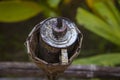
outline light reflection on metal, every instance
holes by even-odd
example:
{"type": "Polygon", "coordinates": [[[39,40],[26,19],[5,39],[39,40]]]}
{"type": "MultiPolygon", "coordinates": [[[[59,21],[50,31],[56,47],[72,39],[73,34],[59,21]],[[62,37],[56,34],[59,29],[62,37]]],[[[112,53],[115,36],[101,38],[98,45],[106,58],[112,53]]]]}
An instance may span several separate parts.
{"type": "Polygon", "coordinates": [[[57,18],[50,18],[52,19],[47,19],[43,24],[40,30],[41,34],[41,36],[43,40],[44,41],[49,45],[53,47],[60,48],[65,48],[71,45],[76,41],[78,34],[77,29],[76,31],[76,27],[74,23],[67,21],[69,20],[63,19],[62,20],[62,26],[67,28],[66,34],[63,36],[57,39],[54,35],[53,33],[53,29],[51,28],[55,28],[55,27],[57,24],[57,18]]]}

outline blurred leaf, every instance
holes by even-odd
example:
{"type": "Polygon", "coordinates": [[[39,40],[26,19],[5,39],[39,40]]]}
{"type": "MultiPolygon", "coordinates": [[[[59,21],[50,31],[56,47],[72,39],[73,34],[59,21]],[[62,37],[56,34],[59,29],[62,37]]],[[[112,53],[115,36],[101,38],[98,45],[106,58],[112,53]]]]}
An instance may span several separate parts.
{"type": "Polygon", "coordinates": [[[56,8],[57,7],[61,0],[47,0],[49,5],[54,8],[56,8]]]}
{"type": "Polygon", "coordinates": [[[100,16],[100,18],[106,22],[108,25],[109,23],[109,27],[110,26],[115,30],[116,34],[119,34],[120,30],[120,26],[119,21],[120,23],[120,17],[119,19],[120,15],[119,12],[116,7],[115,8],[114,1],[112,0],[86,0],[86,1],[88,5],[96,15],[100,16]]]}
{"type": "Polygon", "coordinates": [[[51,10],[47,10],[47,9],[43,12],[46,18],[47,17],[55,17],[59,15],[55,12],[51,10]]]}
{"type": "Polygon", "coordinates": [[[111,27],[110,26],[110,25],[105,22],[101,19],[93,14],[81,8],[79,8],[77,12],[77,14],[76,18],[78,23],[82,25],[87,29],[105,38],[108,40],[109,40],[114,43],[120,46],[120,35],[118,35],[120,34],[120,30],[118,28],[119,32],[118,34],[118,32],[116,34],[116,30],[115,30],[111,27]]]}
{"type": "Polygon", "coordinates": [[[39,3],[40,7],[42,8],[42,12],[43,14],[46,18],[50,17],[54,17],[58,16],[59,12],[57,8],[58,7],[52,8],[52,6],[49,6],[47,1],[49,1],[52,1],[50,0],[44,1],[46,0],[40,0],[39,3]]]}
{"type": "Polygon", "coordinates": [[[38,14],[39,12],[40,14],[41,9],[39,5],[37,3],[30,1],[1,1],[0,4],[0,22],[15,22],[25,20],[30,18],[38,14]]]}
{"type": "Polygon", "coordinates": [[[86,0],[87,5],[92,9],[94,2],[94,0],[86,0]]]}
{"type": "Polygon", "coordinates": [[[120,53],[109,53],[111,54],[106,54],[94,56],[86,58],[80,59],[75,60],[73,63],[74,64],[79,64],[88,65],[92,64],[104,66],[114,66],[120,64],[120,53]]]}
{"type": "Polygon", "coordinates": [[[42,4],[41,5],[41,6],[43,10],[42,12],[46,18],[50,17],[54,17],[58,16],[58,13],[53,10],[50,8],[42,4]]]}
{"type": "Polygon", "coordinates": [[[97,1],[99,0],[95,1],[94,2],[92,9],[93,10],[94,10],[96,14],[99,14],[97,15],[101,17],[100,18],[104,20],[107,24],[110,24],[108,25],[112,27],[112,29],[113,29],[117,32],[119,33],[120,30],[119,23],[120,20],[117,20],[118,15],[120,18],[120,14],[119,16],[117,13],[117,10],[114,5],[112,0],[107,1],[109,0],[101,0],[97,1]],[[114,13],[116,13],[116,15],[114,14],[113,13],[112,11],[114,11],[114,13]],[[109,7],[108,5],[109,2],[109,7]],[[112,4],[111,5],[111,3],[112,3],[112,4]],[[117,17],[116,16],[117,14],[117,17]]]}
{"type": "Polygon", "coordinates": [[[118,4],[120,5],[120,0],[118,0],[118,4]]]}
{"type": "MultiPolygon", "coordinates": [[[[106,1],[106,2],[111,11],[114,15],[116,19],[117,19],[119,24],[120,24],[119,21],[120,23],[120,17],[119,19],[120,15],[120,12],[119,11],[115,6],[114,2],[107,0],[106,1]]],[[[119,1],[120,1],[120,0],[119,0],[119,1]]]]}
{"type": "Polygon", "coordinates": [[[63,0],[65,4],[69,4],[72,0],[63,0]]]}

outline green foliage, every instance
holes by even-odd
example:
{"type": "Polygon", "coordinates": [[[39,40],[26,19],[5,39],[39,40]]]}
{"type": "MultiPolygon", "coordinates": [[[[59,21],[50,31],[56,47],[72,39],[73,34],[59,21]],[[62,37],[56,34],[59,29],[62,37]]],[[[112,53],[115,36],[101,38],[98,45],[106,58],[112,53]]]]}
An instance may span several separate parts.
{"type": "Polygon", "coordinates": [[[74,61],[73,64],[77,64],[88,65],[92,64],[104,66],[114,66],[120,64],[120,53],[107,53],[109,54],[104,53],[106,54],[94,56],[86,58],[80,59],[74,61]]]}
{"type": "Polygon", "coordinates": [[[15,22],[25,20],[30,18],[36,15],[42,11],[42,10],[38,4],[34,2],[30,1],[0,1],[0,22],[15,22]]]}
{"type": "Polygon", "coordinates": [[[60,2],[62,0],[47,0],[48,3],[51,7],[56,8],[60,2]]]}
{"type": "Polygon", "coordinates": [[[41,5],[41,6],[43,10],[42,12],[46,18],[49,17],[53,17],[58,16],[58,13],[57,13],[49,7],[45,6],[46,5],[41,5]]]}
{"type": "Polygon", "coordinates": [[[113,28],[116,32],[119,31],[120,31],[120,26],[119,24],[120,20],[119,16],[120,18],[120,16],[118,11],[112,3],[114,2],[106,0],[108,2],[106,2],[108,4],[104,4],[106,3],[104,2],[100,1],[95,3],[93,7],[93,8],[95,11],[100,17],[105,23],[106,21],[106,25],[107,23],[111,28],[112,26],[112,30],[113,28]]]}
{"type": "MultiPolygon", "coordinates": [[[[110,41],[119,46],[120,46],[120,14],[119,10],[115,7],[113,0],[87,0],[87,1],[89,8],[90,6],[91,12],[82,8],[78,8],[76,17],[77,21],[80,25],[82,25],[87,29],[104,38],[110,41]]],[[[99,55],[91,57],[75,60],[73,64],[83,64],[87,65],[92,64],[108,66],[114,66],[120,64],[120,53],[107,53],[109,54],[104,53],[103,55],[99,55]]]]}
{"type": "Polygon", "coordinates": [[[0,2],[0,22],[16,22],[25,20],[35,16],[41,12],[42,12],[45,17],[53,17],[58,16],[58,12],[59,12],[57,8],[59,3],[60,3],[61,0],[48,0],[46,1],[42,0],[38,1],[30,0],[10,0],[12,1],[8,0],[3,1],[5,0],[1,1],[0,2]]]}
{"type": "Polygon", "coordinates": [[[120,0],[118,0],[119,5],[120,4],[120,0]]]}
{"type": "Polygon", "coordinates": [[[89,12],[89,11],[86,10],[81,8],[78,8],[77,14],[76,18],[78,23],[82,25],[87,29],[103,37],[108,40],[109,40],[117,45],[119,45],[120,47],[120,34],[119,36],[120,32],[120,15],[118,11],[112,3],[110,3],[112,1],[107,1],[109,2],[108,6],[106,5],[108,4],[104,4],[107,2],[103,2],[102,0],[94,4],[92,8],[94,12],[94,14],[89,12]],[[114,6],[112,7],[113,8],[109,7],[110,5],[114,6]]]}

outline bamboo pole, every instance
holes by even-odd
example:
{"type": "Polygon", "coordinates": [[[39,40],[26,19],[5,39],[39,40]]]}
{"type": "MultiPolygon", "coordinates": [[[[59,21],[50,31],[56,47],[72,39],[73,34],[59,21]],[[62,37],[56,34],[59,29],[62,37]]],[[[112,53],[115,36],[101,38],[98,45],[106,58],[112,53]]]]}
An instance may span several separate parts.
{"type": "MultiPolygon", "coordinates": [[[[71,65],[64,73],[60,75],[61,77],[68,78],[74,77],[77,78],[116,78],[120,79],[120,67],[108,67],[100,66],[90,65],[86,66],[80,65],[71,65]]],[[[22,62],[0,62],[0,76],[5,77],[9,76],[12,75],[10,76],[26,77],[26,76],[29,77],[45,77],[45,73],[43,73],[43,71],[41,69],[37,68],[37,67],[34,63],[22,62]]]]}

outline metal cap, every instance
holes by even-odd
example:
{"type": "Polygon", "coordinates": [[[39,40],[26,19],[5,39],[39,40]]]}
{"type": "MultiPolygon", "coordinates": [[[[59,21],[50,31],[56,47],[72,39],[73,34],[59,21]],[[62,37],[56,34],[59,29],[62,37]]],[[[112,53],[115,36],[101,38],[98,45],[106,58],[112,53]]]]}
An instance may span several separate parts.
{"type": "Polygon", "coordinates": [[[40,29],[40,36],[41,36],[43,41],[49,45],[53,47],[60,48],[65,48],[71,45],[76,41],[78,33],[76,27],[76,25],[68,19],[64,18],[49,18],[42,22],[40,29]]]}

